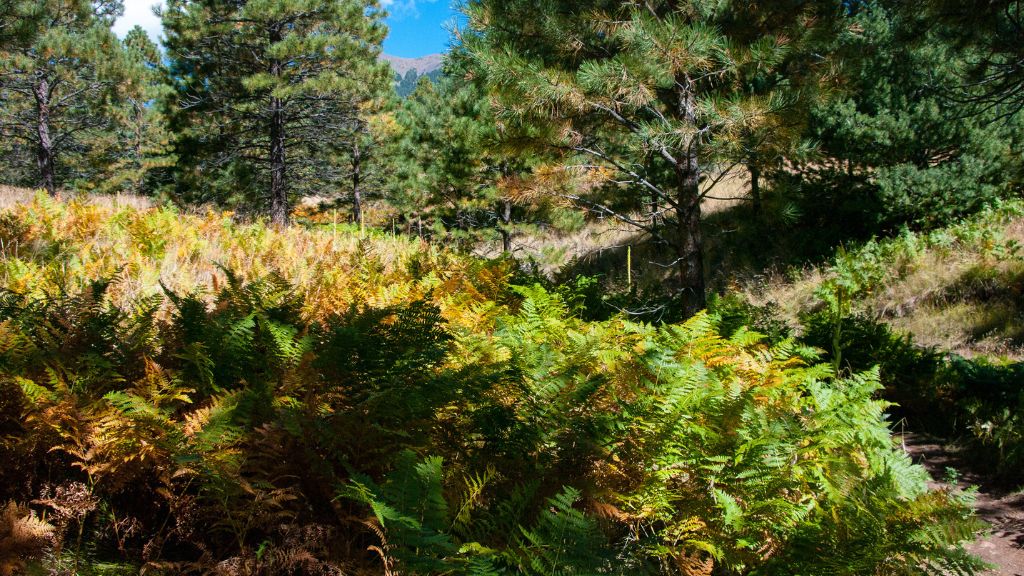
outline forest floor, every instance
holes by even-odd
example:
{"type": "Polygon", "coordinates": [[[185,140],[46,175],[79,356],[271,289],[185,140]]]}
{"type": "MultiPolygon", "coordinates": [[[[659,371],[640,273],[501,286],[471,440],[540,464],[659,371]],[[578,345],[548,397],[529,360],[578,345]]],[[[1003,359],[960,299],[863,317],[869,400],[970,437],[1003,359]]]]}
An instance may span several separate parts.
{"type": "Polygon", "coordinates": [[[962,489],[977,485],[978,489],[975,505],[978,517],[989,525],[989,533],[968,546],[968,550],[996,568],[986,572],[985,576],[1024,576],[1024,490],[1012,491],[993,485],[984,477],[971,470],[953,449],[938,439],[924,435],[905,433],[902,438],[906,450],[916,463],[922,464],[935,479],[932,488],[945,487],[948,469],[957,470],[957,483],[962,489]]]}

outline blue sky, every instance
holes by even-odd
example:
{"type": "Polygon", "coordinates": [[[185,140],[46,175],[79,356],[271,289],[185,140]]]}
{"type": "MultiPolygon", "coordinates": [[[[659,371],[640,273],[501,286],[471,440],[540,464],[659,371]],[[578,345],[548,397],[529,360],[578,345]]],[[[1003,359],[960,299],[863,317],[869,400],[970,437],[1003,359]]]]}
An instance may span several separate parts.
{"type": "MultiPolygon", "coordinates": [[[[416,57],[446,51],[450,35],[446,27],[456,20],[456,12],[451,6],[451,0],[383,0],[382,3],[390,13],[387,23],[391,29],[389,35],[384,44],[384,51],[389,54],[404,57],[416,57]]],[[[161,27],[159,19],[152,13],[153,6],[161,4],[160,0],[124,0],[125,14],[114,24],[114,31],[122,38],[134,25],[141,25],[154,40],[161,35],[161,27]]]]}
{"type": "Polygon", "coordinates": [[[450,40],[448,28],[456,19],[457,13],[451,6],[451,0],[387,0],[383,2],[390,14],[387,22],[390,28],[390,33],[384,44],[384,53],[404,57],[416,57],[446,51],[450,40]]]}

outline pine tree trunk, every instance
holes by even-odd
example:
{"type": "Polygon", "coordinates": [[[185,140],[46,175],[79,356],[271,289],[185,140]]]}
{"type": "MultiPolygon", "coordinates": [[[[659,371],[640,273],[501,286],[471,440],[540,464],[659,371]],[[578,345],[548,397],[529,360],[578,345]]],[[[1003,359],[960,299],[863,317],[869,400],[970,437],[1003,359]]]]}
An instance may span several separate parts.
{"type": "MultiPolygon", "coordinates": [[[[277,226],[286,226],[289,221],[289,208],[287,194],[285,144],[285,122],[284,103],[282,99],[270,96],[270,144],[269,156],[271,175],[271,207],[270,214],[272,223],[277,226]]],[[[279,60],[273,59],[270,66],[270,74],[276,78],[281,76],[283,66],[279,60]]],[[[272,44],[282,40],[281,31],[275,27],[270,29],[270,40],[272,44]]]]}
{"type": "Polygon", "coordinates": [[[677,200],[679,207],[676,235],[676,247],[683,302],[683,310],[688,318],[706,307],[706,303],[703,252],[703,242],[701,228],[701,212],[699,188],[699,168],[696,151],[692,150],[686,154],[686,158],[679,167],[680,188],[677,200]]]}
{"type": "MultiPolygon", "coordinates": [[[[688,318],[706,307],[706,293],[703,257],[703,242],[701,230],[700,180],[699,151],[697,139],[692,138],[675,167],[678,181],[676,246],[684,312],[688,318]]],[[[681,115],[692,125],[696,125],[697,103],[688,78],[680,85],[679,103],[681,115]]]]}
{"type": "Polygon", "coordinates": [[[135,194],[142,194],[145,184],[145,174],[146,176],[145,163],[143,157],[143,146],[145,114],[145,109],[143,105],[133,100],[132,104],[134,108],[135,116],[135,139],[133,149],[134,159],[138,172],[135,181],[135,194]]]}
{"type": "Polygon", "coordinates": [[[760,177],[761,173],[760,169],[755,162],[751,162],[748,166],[751,180],[751,196],[753,209],[755,217],[760,217],[762,213],[762,202],[760,186],[760,177]]]}
{"type": "Polygon", "coordinates": [[[512,245],[511,241],[512,237],[509,227],[511,222],[511,202],[508,200],[501,200],[501,208],[499,229],[502,239],[502,249],[504,253],[509,253],[512,249],[512,245]]]}
{"type": "Polygon", "coordinates": [[[50,105],[49,82],[45,77],[40,77],[34,88],[34,94],[36,101],[37,114],[36,118],[37,124],[37,163],[40,175],[40,186],[48,191],[50,196],[56,196],[54,151],[49,126],[50,105]]]}
{"type": "Polygon", "coordinates": [[[362,210],[361,185],[361,151],[358,142],[353,144],[352,161],[352,187],[353,217],[354,221],[357,225],[362,222],[362,210]]]}

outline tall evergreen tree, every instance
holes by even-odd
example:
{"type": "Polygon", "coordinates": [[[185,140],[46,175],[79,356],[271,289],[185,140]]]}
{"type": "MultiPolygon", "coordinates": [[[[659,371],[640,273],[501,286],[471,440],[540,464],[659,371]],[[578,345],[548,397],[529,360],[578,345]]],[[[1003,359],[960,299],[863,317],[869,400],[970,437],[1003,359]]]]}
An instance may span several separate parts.
{"type": "Polygon", "coordinates": [[[105,184],[106,188],[131,192],[138,194],[150,194],[156,191],[158,185],[156,173],[166,173],[173,165],[174,160],[170,148],[170,138],[163,109],[160,103],[169,97],[170,87],[166,82],[160,49],[141,27],[137,26],[128,32],[123,41],[127,66],[126,81],[120,85],[116,118],[118,122],[111,169],[112,176],[105,184]]]}
{"type": "Polygon", "coordinates": [[[218,0],[170,0],[163,14],[170,71],[176,92],[172,121],[180,167],[179,183],[184,190],[212,190],[215,195],[241,193],[245,200],[268,204],[271,220],[277,225],[288,223],[291,197],[316,188],[320,182],[316,165],[324,163],[337,137],[359,112],[359,104],[390,83],[388,65],[376,62],[385,30],[376,0],[256,0],[233,2],[218,0]]]}
{"type": "Polygon", "coordinates": [[[110,106],[116,98],[116,88],[124,77],[125,60],[120,43],[110,30],[112,22],[121,9],[120,1],[90,2],[86,0],[18,0],[7,3],[7,8],[16,22],[0,29],[4,37],[0,49],[0,136],[15,143],[11,148],[14,163],[27,158],[30,149],[35,158],[36,183],[53,195],[64,181],[75,175],[70,161],[60,163],[61,156],[87,153],[93,150],[97,132],[110,129],[111,123],[110,106]]]}
{"type": "Polygon", "coordinates": [[[861,3],[849,19],[853,25],[825,49],[839,55],[844,63],[844,94],[817,108],[812,118],[812,137],[819,142],[823,159],[802,169],[804,188],[814,195],[806,202],[808,209],[818,211],[820,220],[808,222],[817,227],[825,220],[836,222],[836,214],[845,214],[843,225],[852,234],[868,235],[905,224],[926,227],[940,225],[977,209],[1006,193],[1021,176],[1021,154],[1024,149],[1024,114],[1017,112],[1015,103],[953,98],[963,84],[963,74],[975,66],[974,50],[957,45],[949,22],[935,21],[927,11],[916,10],[899,1],[879,0],[861,3]]]}
{"type": "Polygon", "coordinates": [[[418,230],[424,220],[432,232],[441,234],[448,240],[458,239],[473,247],[482,239],[500,238],[503,252],[512,251],[512,239],[521,229],[538,223],[557,224],[562,214],[553,198],[532,194],[541,158],[518,150],[509,150],[497,129],[495,116],[486,95],[484,78],[468,71],[467,53],[458,48],[447,56],[443,75],[434,82],[427,76],[421,76],[417,87],[400,105],[396,112],[397,136],[391,156],[394,167],[389,189],[389,199],[418,230]]]}
{"type": "Polygon", "coordinates": [[[580,194],[574,200],[591,210],[604,213],[641,230],[672,250],[665,265],[675,270],[684,312],[694,313],[706,304],[700,203],[710,187],[701,184],[711,169],[735,163],[735,142],[742,134],[769,133],[760,129],[788,105],[772,94],[772,87],[785,83],[814,83],[824,64],[805,47],[817,33],[827,32],[843,9],[843,2],[789,0],[768,4],[743,2],[655,0],[640,2],[547,0],[470,0],[467,5],[473,34],[467,35],[467,45],[492,83],[494,98],[500,103],[502,127],[563,151],[566,164],[610,175],[604,191],[618,204],[580,194]]]}

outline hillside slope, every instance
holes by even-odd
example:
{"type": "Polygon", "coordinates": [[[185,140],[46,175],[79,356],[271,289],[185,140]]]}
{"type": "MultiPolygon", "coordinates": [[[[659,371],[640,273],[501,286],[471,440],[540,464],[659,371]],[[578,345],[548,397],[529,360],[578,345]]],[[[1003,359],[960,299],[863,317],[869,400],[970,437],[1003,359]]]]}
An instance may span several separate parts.
{"type": "Polygon", "coordinates": [[[801,316],[822,307],[822,289],[838,281],[850,286],[850,312],[886,323],[898,332],[910,335],[918,345],[971,357],[986,355],[1016,360],[1024,359],[1024,256],[1020,248],[1024,240],[1024,203],[1011,202],[985,212],[951,227],[927,233],[907,232],[895,238],[870,242],[861,247],[838,255],[831,263],[790,274],[775,274],[766,280],[748,284],[742,291],[753,304],[777,306],[784,319],[794,327],[799,325],[801,316]]]}
{"type": "Polygon", "coordinates": [[[380,57],[383,61],[387,61],[398,75],[404,77],[407,72],[414,69],[421,76],[440,69],[443,61],[443,54],[432,54],[417,58],[406,58],[384,54],[380,57]]]}
{"type": "Polygon", "coordinates": [[[927,491],[927,475],[892,442],[876,372],[841,376],[793,345],[769,346],[746,334],[724,339],[714,316],[700,314],[681,324],[660,326],[618,318],[584,321],[571,285],[547,290],[507,259],[478,260],[394,234],[328,225],[277,229],[214,210],[196,214],[166,206],[142,209],[76,199],[64,203],[41,194],[14,209],[0,210],[0,467],[0,502],[13,501],[0,516],[0,534],[27,524],[53,536],[19,549],[14,561],[38,560],[40,573],[65,573],[64,567],[117,562],[117,573],[192,574],[381,574],[381,563],[409,574],[627,574],[728,573],[738,565],[763,575],[892,573],[892,566],[932,565],[971,575],[979,566],[962,548],[981,529],[960,492],[927,491]],[[640,539],[622,537],[639,526],[647,533],[640,539]]]}

